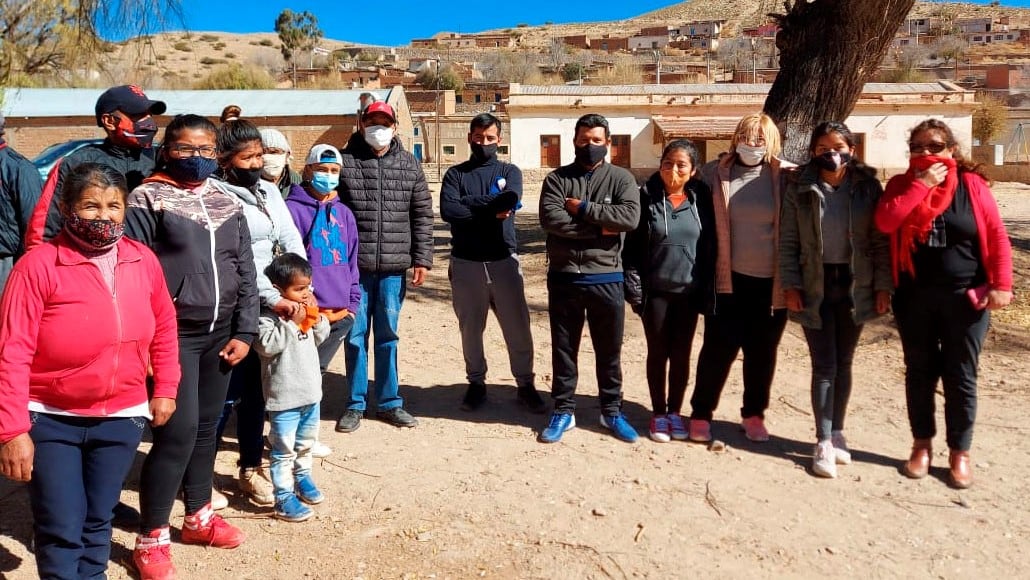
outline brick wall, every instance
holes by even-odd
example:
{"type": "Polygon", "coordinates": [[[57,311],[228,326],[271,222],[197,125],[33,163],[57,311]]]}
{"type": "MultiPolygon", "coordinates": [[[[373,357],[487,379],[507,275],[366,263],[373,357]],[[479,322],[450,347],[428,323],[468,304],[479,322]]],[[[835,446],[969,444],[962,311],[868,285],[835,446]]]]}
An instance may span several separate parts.
{"type": "Polygon", "coordinates": [[[9,119],[4,137],[10,145],[20,153],[30,159],[36,156],[49,145],[75,139],[100,138],[104,137],[104,132],[94,124],[88,125],[29,127],[19,127],[9,119]]]}

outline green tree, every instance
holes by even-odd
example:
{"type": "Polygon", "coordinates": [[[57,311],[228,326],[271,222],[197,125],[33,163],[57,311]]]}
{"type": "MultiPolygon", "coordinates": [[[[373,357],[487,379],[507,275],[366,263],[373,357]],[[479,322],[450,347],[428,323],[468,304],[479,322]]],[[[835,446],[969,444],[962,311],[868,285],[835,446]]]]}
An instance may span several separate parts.
{"type": "Polygon", "coordinates": [[[294,84],[296,87],[296,67],[295,56],[297,52],[304,51],[311,52],[317,45],[323,37],[323,32],[318,25],[317,18],[311,13],[307,11],[296,13],[289,9],[285,9],[279,15],[276,20],[274,29],[277,33],[281,43],[280,48],[284,60],[292,67],[294,84]]]}
{"type": "Polygon", "coordinates": [[[562,76],[565,81],[568,82],[579,80],[583,78],[585,70],[583,65],[577,62],[571,62],[566,64],[565,64],[561,71],[562,76]]]}
{"type": "Polygon", "coordinates": [[[416,76],[416,82],[427,90],[448,90],[461,91],[464,87],[464,82],[460,75],[450,66],[445,66],[438,73],[433,69],[427,67],[416,76]]]}
{"type": "Polygon", "coordinates": [[[988,93],[978,93],[978,103],[973,112],[972,123],[972,136],[979,141],[981,145],[987,145],[1003,131],[1008,119],[1008,110],[1004,101],[988,93]]]}
{"type": "Polygon", "coordinates": [[[105,59],[101,56],[112,47],[109,43],[102,39],[98,31],[103,30],[106,36],[115,38],[146,35],[163,29],[172,22],[183,23],[183,18],[180,0],[0,0],[0,86],[6,86],[13,76],[28,77],[41,74],[54,74],[79,68],[100,69],[105,59]]]}

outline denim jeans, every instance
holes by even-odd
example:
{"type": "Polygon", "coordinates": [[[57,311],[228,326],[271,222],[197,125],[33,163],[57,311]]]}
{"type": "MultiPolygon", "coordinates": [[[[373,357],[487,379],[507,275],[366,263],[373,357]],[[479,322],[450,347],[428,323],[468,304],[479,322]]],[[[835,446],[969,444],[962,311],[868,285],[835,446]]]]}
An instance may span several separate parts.
{"type": "Polygon", "coordinates": [[[284,411],[269,411],[270,429],[269,438],[271,443],[270,460],[270,472],[276,499],[280,500],[294,493],[294,485],[295,479],[308,475],[312,466],[311,450],[317,440],[320,411],[320,403],[316,403],[284,411]]]}
{"type": "Polygon", "coordinates": [[[384,411],[403,406],[403,402],[399,394],[397,357],[399,316],[406,291],[405,273],[389,274],[361,273],[360,280],[362,298],[345,347],[348,380],[351,394],[346,408],[361,411],[366,410],[369,378],[368,371],[368,341],[370,332],[374,334],[375,390],[378,409],[384,411]]]}
{"type": "Polygon", "coordinates": [[[147,420],[141,417],[113,418],[70,417],[33,412],[30,435],[35,446],[32,478],[29,484],[31,506],[34,519],[35,552],[39,577],[96,579],[105,578],[111,547],[113,507],[117,504],[126,477],[135,457],[147,420]]]}

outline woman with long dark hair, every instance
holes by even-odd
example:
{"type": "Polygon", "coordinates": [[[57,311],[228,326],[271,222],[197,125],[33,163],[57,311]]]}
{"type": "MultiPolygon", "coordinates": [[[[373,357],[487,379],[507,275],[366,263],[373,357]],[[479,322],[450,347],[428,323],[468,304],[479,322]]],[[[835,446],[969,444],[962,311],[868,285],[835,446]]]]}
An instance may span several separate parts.
{"type": "Polygon", "coordinates": [[[889,180],[875,216],[877,226],[891,237],[890,251],[895,284],[893,306],[904,353],[907,409],[914,442],[909,460],[901,468],[910,479],[927,476],[932,456],[932,440],[935,435],[934,403],[937,381],[942,381],[945,404],[946,443],[949,449],[949,484],[959,489],[972,485],[971,448],[976,409],[978,360],[989,323],[989,311],[1006,307],[1012,299],[1011,245],[987,179],[978,166],[963,158],[951,128],[939,119],[927,119],[912,129],[909,141],[910,163],[908,171],[889,180]]]}
{"type": "Polygon", "coordinates": [[[163,578],[175,573],[170,554],[169,518],[174,499],[181,489],[186,510],[181,539],[187,543],[234,549],[244,541],[244,534],[212,511],[211,500],[217,424],[223,408],[231,369],[246,357],[257,331],[258,297],[249,228],[240,202],[217,187],[210,177],[217,168],[216,126],[196,114],[176,116],[166,129],[155,172],[130,194],[126,233],[152,248],[159,258],[176,308],[182,376],[177,397],[177,412],[167,424],[153,430],[153,445],[144,462],[140,484],[141,528],[133,558],[142,578],[163,578]]]}

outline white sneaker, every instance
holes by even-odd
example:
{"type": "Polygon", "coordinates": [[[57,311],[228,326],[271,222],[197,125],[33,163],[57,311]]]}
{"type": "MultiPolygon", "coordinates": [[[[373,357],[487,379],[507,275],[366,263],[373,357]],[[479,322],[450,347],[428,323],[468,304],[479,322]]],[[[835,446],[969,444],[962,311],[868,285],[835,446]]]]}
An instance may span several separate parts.
{"type": "Polygon", "coordinates": [[[835,453],[835,460],[837,464],[844,465],[848,465],[852,463],[852,458],[842,431],[832,431],[831,440],[835,453]]]}
{"type": "Polygon", "coordinates": [[[272,484],[265,476],[262,468],[259,467],[255,468],[241,468],[239,473],[238,484],[239,490],[246,495],[255,503],[259,505],[273,505],[275,502],[274,489],[272,484]]]}
{"type": "Polygon", "coordinates": [[[226,496],[216,489],[212,488],[211,499],[211,508],[214,510],[218,510],[225,509],[229,505],[228,499],[226,496]]]}
{"type": "Polygon", "coordinates": [[[332,449],[326,445],[320,442],[316,441],[311,451],[311,457],[320,459],[327,457],[332,453],[332,449]]]}
{"type": "Polygon", "coordinates": [[[836,457],[836,453],[832,441],[826,440],[818,443],[814,448],[812,470],[818,476],[828,478],[837,478],[836,457]]]}

